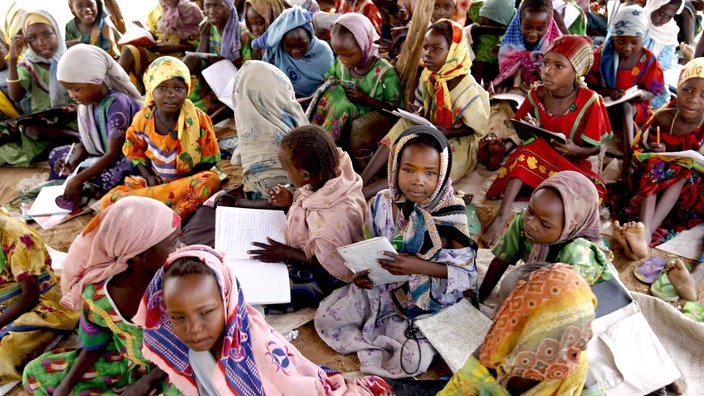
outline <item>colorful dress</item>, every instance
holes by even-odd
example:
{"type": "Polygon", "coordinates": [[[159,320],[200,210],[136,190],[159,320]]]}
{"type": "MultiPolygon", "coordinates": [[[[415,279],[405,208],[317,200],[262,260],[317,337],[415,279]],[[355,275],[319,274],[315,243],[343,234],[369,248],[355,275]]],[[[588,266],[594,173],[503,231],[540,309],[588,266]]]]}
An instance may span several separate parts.
{"type": "MultiPolygon", "coordinates": [[[[550,131],[562,133],[576,144],[580,146],[588,145],[599,146],[604,139],[611,137],[611,127],[602,98],[592,90],[582,87],[578,92],[573,104],[565,114],[556,116],[548,113],[538,96],[537,89],[533,88],[513,118],[522,121],[529,113],[536,119],[541,127],[550,131]]],[[[547,178],[558,172],[565,170],[577,171],[585,175],[596,185],[601,200],[606,192],[604,183],[598,175],[591,170],[591,162],[587,159],[568,159],[560,154],[543,138],[531,137],[513,152],[503,166],[486,194],[487,199],[498,199],[511,178],[518,178],[525,184],[534,189],[547,178]]]]}
{"type": "Polygon", "coordinates": [[[263,58],[264,50],[262,49],[256,49],[252,48],[252,44],[255,39],[245,26],[241,26],[241,43],[242,45],[240,50],[242,58],[246,61],[251,60],[260,60],[263,58]]]}
{"type": "Polygon", "coordinates": [[[340,14],[353,13],[358,13],[367,17],[371,22],[377,34],[381,35],[383,20],[381,13],[372,0],[357,0],[350,2],[347,0],[336,0],[335,5],[336,12],[340,14]]]}
{"type": "Polygon", "coordinates": [[[71,19],[65,26],[65,41],[79,40],[83,43],[97,46],[103,49],[113,58],[119,58],[120,52],[116,41],[120,38],[120,33],[113,25],[107,12],[102,0],[97,0],[98,15],[96,17],[90,32],[86,34],[81,33],[78,27],[79,20],[76,18],[71,19]]]}
{"type": "Polygon", "coordinates": [[[373,110],[368,106],[355,103],[349,101],[342,86],[338,84],[336,80],[356,83],[359,88],[374,99],[391,105],[395,107],[402,107],[403,102],[400,81],[392,65],[385,59],[380,58],[375,61],[370,70],[361,80],[351,77],[349,70],[336,58],[325,76],[326,80],[335,79],[329,84],[325,84],[326,89],[321,93],[320,89],[311,103],[312,115],[311,123],[321,126],[332,135],[334,139],[338,139],[351,125],[352,121],[373,110]]]}
{"type": "Polygon", "coordinates": [[[39,298],[34,306],[0,329],[0,384],[21,380],[22,365],[35,356],[53,340],[57,334],[68,334],[74,329],[78,319],[78,312],[63,307],[59,303],[62,296],[57,277],[51,268],[51,259],[40,236],[30,227],[10,217],[5,212],[0,212],[0,243],[2,247],[0,254],[0,316],[21,294],[22,290],[19,282],[31,276],[36,276],[39,288],[39,298]]]}
{"type": "MultiPolygon", "coordinates": [[[[107,285],[112,277],[89,285],[82,292],[83,302],[78,337],[81,347],[90,350],[103,349],[103,353],[74,386],[73,391],[77,394],[106,394],[135,382],[150,371],[150,362],[143,357],[141,350],[143,333],[141,329],[122,316],[108,293],[107,285]]],[[[65,377],[78,356],[81,348],[60,348],[43,354],[26,366],[23,377],[23,384],[27,390],[35,394],[48,395],[65,377]]],[[[181,394],[163,381],[152,394],[181,394]]]]}

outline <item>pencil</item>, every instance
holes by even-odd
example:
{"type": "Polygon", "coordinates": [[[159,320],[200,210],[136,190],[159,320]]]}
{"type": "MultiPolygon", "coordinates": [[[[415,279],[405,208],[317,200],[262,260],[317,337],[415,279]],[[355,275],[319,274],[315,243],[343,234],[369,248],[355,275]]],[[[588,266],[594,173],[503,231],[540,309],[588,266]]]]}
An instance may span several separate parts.
{"type": "Polygon", "coordinates": [[[59,174],[57,175],[60,177],[63,175],[66,164],[70,158],[75,146],[75,141],[71,146],[64,160],[64,164],[59,174]]]}
{"type": "Polygon", "coordinates": [[[656,140],[657,144],[660,144],[661,141],[660,136],[660,127],[659,125],[656,129],[656,140]]]}

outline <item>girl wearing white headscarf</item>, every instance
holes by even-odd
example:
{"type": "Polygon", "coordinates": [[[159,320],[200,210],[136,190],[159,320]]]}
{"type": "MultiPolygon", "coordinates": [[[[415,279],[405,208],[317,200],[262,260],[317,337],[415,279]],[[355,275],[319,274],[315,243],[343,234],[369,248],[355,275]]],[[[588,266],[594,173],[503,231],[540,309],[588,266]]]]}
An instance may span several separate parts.
{"type": "MultiPolygon", "coordinates": [[[[643,46],[651,51],[665,71],[669,70],[678,65],[679,59],[676,52],[679,46],[678,35],[680,29],[673,17],[680,14],[684,8],[685,0],[648,0],[644,8],[644,10],[649,20],[649,28],[647,36],[643,39],[643,46]]],[[[671,94],[669,89],[665,89],[651,101],[652,108],[656,109],[669,102],[671,94]]]]}

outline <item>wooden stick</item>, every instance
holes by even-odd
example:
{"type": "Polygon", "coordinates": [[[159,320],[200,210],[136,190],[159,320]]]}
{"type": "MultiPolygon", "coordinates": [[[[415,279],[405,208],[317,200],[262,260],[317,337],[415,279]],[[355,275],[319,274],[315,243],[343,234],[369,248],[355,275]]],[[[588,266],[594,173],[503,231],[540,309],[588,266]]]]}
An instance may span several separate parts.
{"type": "Polygon", "coordinates": [[[660,144],[661,140],[660,127],[659,125],[656,129],[656,140],[657,144],[660,144]]]}
{"type": "Polygon", "coordinates": [[[414,9],[412,18],[410,28],[395,67],[400,79],[404,92],[404,97],[405,108],[410,111],[410,106],[414,100],[414,92],[417,84],[417,80],[419,65],[422,53],[422,43],[429,24],[434,6],[434,1],[428,0],[418,2],[418,8],[414,9]]]}

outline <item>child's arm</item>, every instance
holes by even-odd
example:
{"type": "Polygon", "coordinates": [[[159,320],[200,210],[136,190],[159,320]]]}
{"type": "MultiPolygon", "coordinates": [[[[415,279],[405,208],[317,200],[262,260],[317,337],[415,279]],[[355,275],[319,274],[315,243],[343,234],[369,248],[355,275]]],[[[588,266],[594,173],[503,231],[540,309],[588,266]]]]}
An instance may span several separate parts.
{"type": "Polygon", "coordinates": [[[0,316],[0,329],[11,323],[14,320],[34,307],[39,297],[39,285],[36,276],[29,276],[18,282],[21,287],[21,293],[17,299],[7,306],[0,316]]]}
{"type": "Polygon", "coordinates": [[[380,110],[385,109],[390,111],[396,109],[397,107],[382,101],[375,99],[364,92],[357,85],[353,88],[343,86],[346,96],[351,102],[360,104],[365,105],[374,109],[378,109],[380,110]]]}
{"type": "Polygon", "coordinates": [[[393,274],[398,275],[425,275],[437,278],[447,278],[448,272],[446,264],[438,263],[421,259],[414,254],[402,253],[383,252],[384,255],[391,259],[378,259],[380,266],[393,274]]]}
{"type": "Polygon", "coordinates": [[[464,124],[458,128],[447,128],[439,124],[435,124],[436,128],[448,139],[452,138],[465,136],[469,135],[473,135],[475,133],[474,129],[464,124]]]}
{"type": "Polygon", "coordinates": [[[482,282],[479,289],[479,297],[478,295],[479,302],[485,301],[487,297],[491,294],[491,292],[496,286],[508,267],[510,265],[500,259],[495,257],[492,261],[482,282]]]}
{"type": "Polygon", "coordinates": [[[148,395],[152,389],[154,389],[156,385],[167,378],[168,374],[153,364],[151,371],[132,384],[127,385],[123,391],[119,394],[126,396],[133,395],[137,396],[142,395],[148,395]]]}
{"type": "Polygon", "coordinates": [[[164,183],[162,178],[153,172],[151,168],[143,164],[139,163],[135,165],[135,167],[141,176],[145,179],[147,186],[156,186],[164,183]]]}
{"type": "Polygon", "coordinates": [[[270,238],[267,238],[268,243],[258,242],[252,242],[252,245],[261,248],[256,250],[249,250],[247,253],[252,255],[251,259],[258,260],[264,262],[270,262],[274,263],[279,262],[283,262],[289,260],[311,265],[316,266],[322,266],[314,255],[309,259],[303,251],[276,241],[270,238]]]}
{"type": "Polygon", "coordinates": [[[586,158],[598,154],[600,150],[600,145],[595,145],[587,144],[583,146],[575,144],[572,140],[568,139],[565,144],[556,141],[551,139],[550,143],[557,152],[563,156],[567,157],[586,158]]]}
{"type": "Polygon", "coordinates": [[[10,50],[8,62],[8,75],[7,79],[8,87],[8,95],[11,100],[18,102],[23,98],[25,91],[21,84],[17,68],[17,64],[18,58],[22,51],[25,45],[24,37],[18,34],[13,38],[10,46],[10,50]]]}
{"type": "Polygon", "coordinates": [[[76,359],[69,371],[59,385],[55,389],[53,393],[54,396],[58,396],[69,395],[75,385],[81,378],[94,364],[97,359],[101,356],[107,345],[100,348],[92,350],[88,350],[84,348],[80,350],[76,359]]]}
{"type": "MultiPolygon", "coordinates": [[[[108,144],[108,150],[106,154],[96,160],[95,163],[85,170],[77,174],[73,177],[67,180],[64,191],[64,198],[72,202],[79,202],[81,194],[81,189],[84,183],[94,178],[115,163],[120,155],[124,143],[124,139],[109,139],[108,144]]],[[[79,143],[76,148],[77,153],[68,165],[71,169],[75,169],[86,156],[87,153],[83,145],[79,143]]]]}

